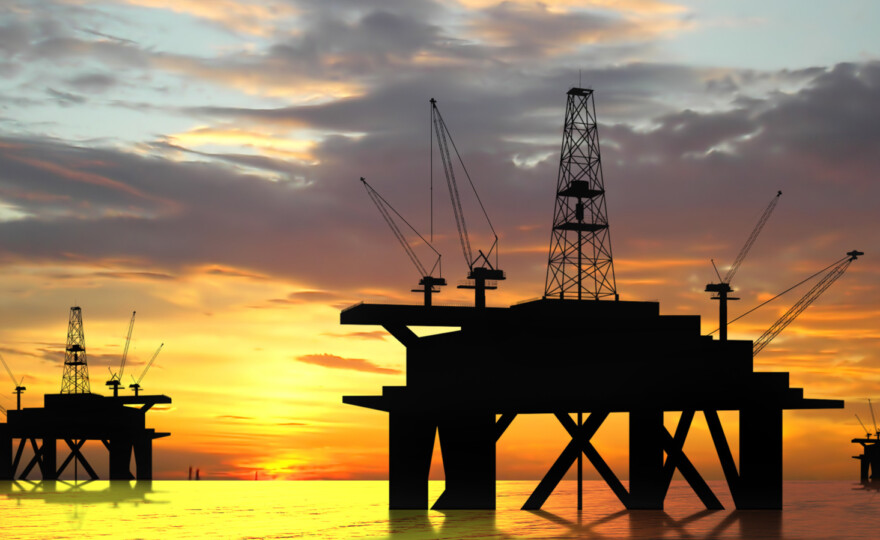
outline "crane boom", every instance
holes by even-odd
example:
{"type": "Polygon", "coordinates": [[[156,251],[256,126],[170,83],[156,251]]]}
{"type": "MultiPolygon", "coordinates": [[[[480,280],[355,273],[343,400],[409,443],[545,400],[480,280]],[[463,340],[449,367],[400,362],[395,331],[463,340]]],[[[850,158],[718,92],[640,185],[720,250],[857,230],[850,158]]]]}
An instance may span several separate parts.
{"type": "Polygon", "coordinates": [[[871,412],[872,420],[874,427],[876,433],[880,433],[878,429],[872,403],[870,398],[868,398],[869,407],[871,412]]]}
{"type": "Polygon", "coordinates": [[[440,266],[441,256],[439,252],[402,216],[362,177],[360,179],[364,186],[369,196],[375,205],[411,261],[419,272],[421,277],[431,276],[436,269],[440,266]],[[389,212],[389,209],[414,233],[437,255],[437,259],[429,272],[421,261],[389,212]]]}
{"type": "Polygon", "coordinates": [[[121,361],[121,365],[118,377],[121,381],[125,366],[127,355],[129,348],[136,313],[137,312],[133,311],[127,335],[123,353],[121,361]]]}
{"type": "Polygon", "coordinates": [[[865,253],[855,250],[846,253],[848,254],[836,264],[796,303],[753,343],[753,356],[755,356],[765,347],[801,313],[838,279],[843,275],[851,263],[865,253]]]}
{"type": "Polygon", "coordinates": [[[759,218],[758,222],[738,254],[734,262],[729,269],[722,282],[729,284],[747,255],[758,236],[778,203],[780,197],[782,192],[778,191],[759,218]]]}
{"type": "Polygon", "coordinates": [[[855,416],[866,433],[866,437],[870,437],[870,433],[868,429],[865,426],[858,415],[859,414],[855,414],[855,416]]]}
{"type": "Polygon", "coordinates": [[[431,116],[434,129],[437,137],[438,145],[459,235],[460,243],[465,260],[470,272],[473,273],[474,267],[481,259],[492,268],[489,258],[494,253],[497,267],[498,250],[498,236],[493,226],[483,203],[470,176],[448,128],[440,113],[435,99],[431,99],[432,114],[431,116]],[[485,254],[481,251],[474,257],[466,222],[449,149],[450,144],[455,152],[462,169],[468,181],[489,228],[494,236],[494,240],[489,250],[485,254]]]}
{"type": "Polygon", "coordinates": [[[15,385],[20,386],[21,382],[17,381],[8,365],[2,355],[0,355],[0,360],[5,368],[10,377],[15,385]]]}
{"type": "Polygon", "coordinates": [[[436,101],[433,97],[430,101],[432,108],[432,120],[437,139],[441,159],[449,191],[462,251],[468,268],[473,269],[473,259],[469,236],[459,194],[452,161],[450,155],[447,137],[449,131],[436,105],[436,101]]]}
{"type": "Polygon", "coordinates": [[[139,385],[142,380],[152,365],[154,361],[165,344],[163,342],[157,349],[151,358],[140,377],[137,380],[136,384],[139,385]]]}

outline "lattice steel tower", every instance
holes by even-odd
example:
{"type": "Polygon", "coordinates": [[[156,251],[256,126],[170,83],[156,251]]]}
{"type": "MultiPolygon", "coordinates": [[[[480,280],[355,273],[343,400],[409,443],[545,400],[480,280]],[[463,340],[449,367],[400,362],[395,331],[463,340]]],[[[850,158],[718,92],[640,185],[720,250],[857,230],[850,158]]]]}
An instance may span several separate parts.
{"type": "Polygon", "coordinates": [[[613,267],[610,235],[608,223],[593,94],[591,89],[573,88],[567,92],[567,103],[560,158],[556,200],[544,298],[592,299],[618,298],[613,267]]]}
{"type": "Polygon", "coordinates": [[[90,387],[83,327],[81,307],[71,307],[70,313],[62,384],[61,393],[80,394],[90,393],[90,387]]]}

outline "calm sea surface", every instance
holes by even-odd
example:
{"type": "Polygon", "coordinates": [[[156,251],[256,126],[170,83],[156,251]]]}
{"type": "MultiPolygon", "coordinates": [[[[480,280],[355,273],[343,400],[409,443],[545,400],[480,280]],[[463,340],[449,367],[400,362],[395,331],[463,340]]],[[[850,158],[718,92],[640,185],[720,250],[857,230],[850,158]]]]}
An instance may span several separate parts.
{"type": "MultiPolygon", "coordinates": [[[[466,538],[652,538],[817,539],[880,538],[880,491],[856,483],[838,482],[788,482],[785,486],[785,508],[781,511],[705,511],[686,484],[672,484],[665,511],[625,511],[603,482],[585,482],[585,511],[576,511],[575,482],[563,482],[540,513],[519,510],[537,482],[498,482],[497,511],[388,511],[386,481],[304,481],[298,482],[154,481],[150,483],[109,482],[36,484],[24,482],[0,484],[0,538],[189,538],[208,537],[231,538],[466,538]]],[[[726,507],[733,507],[723,482],[709,483],[726,507]]],[[[442,482],[432,482],[432,500],[441,493],[442,482]]]]}

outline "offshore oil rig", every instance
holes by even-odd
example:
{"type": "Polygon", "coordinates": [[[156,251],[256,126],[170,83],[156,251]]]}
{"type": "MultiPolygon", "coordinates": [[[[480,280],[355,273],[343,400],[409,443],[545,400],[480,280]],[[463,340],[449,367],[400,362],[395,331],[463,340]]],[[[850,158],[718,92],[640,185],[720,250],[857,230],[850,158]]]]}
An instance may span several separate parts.
{"type": "MultiPolygon", "coordinates": [[[[719,338],[701,334],[700,316],[661,316],[658,302],[621,301],[616,287],[593,97],[591,89],[573,88],[568,92],[549,257],[543,298],[506,307],[486,307],[485,293],[506,277],[497,264],[497,240],[487,252],[472,253],[449,151],[450,134],[432,99],[432,119],[469,275],[464,287],[475,289],[474,307],[432,305],[431,298],[446,281],[422,264],[396,222],[404,219],[364,181],[368,192],[420,273],[424,305],[358,304],[341,311],[341,325],[380,325],[406,347],[406,386],[384,386],[380,395],[343,396],[343,402],[389,413],[389,506],[393,509],[428,509],[428,474],[437,433],[445,474],[445,488],[432,509],[494,509],[496,504],[496,443],[519,414],[553,414],[571,437],[522,508],[539,510],[569,469],[577,462],[579,509],[582,505],[582,464],[585,456],[627,509],[662,509],[675,470],[679,471],[708,510],[723,506],[682,448],[696,413],[704,414],[735,506],[739,509],[777,509],[782,507],[783,449],[783,410],[843,408],[843,401],[805,398],[802,388],[791,388],[787,372],[755,372],[753,356],[836,280],[861,252],[854,251],[832,265],[818,284],[756,342],[727,339],[726,305],[732,273],[706,288],[720,300],[719,338]],[[629,481],[626,487],[590,441],[611,413],[626,413],[629,420],[629,481]],[[728,440],[718,411],[736,411],[739,416],[739,440],[728,440]],[[419,337],[410,327],[458,327],[454,331],[419,337]],[[671,432],[664,424],[664,412],[681,412],[677,426],[671,432]],[[731,444],[738,445],[738,462],[734,459],[731,444]]],[[[745,245],[746,253],[778,200],[778,194],[745,245]]],[[[734,266],[738,267],[745,255],[742,251],[734,266]]]]}
{"type": "Polygon", "coordinates": [[[164,395],[139,395],[140,384],[162,347],[151,358],[140,377],[130,385],[135,396],[120,396],[118,392],[124,370],[135,314],[130,323],[120,370],[106,383],[113,389],[112,397],[91,393],[81,307],[71,307],[70,312],[61,393],[44,395],[44,406],[40,408],[21,408],[21,394],[26,388],[13,375],[4,361],[5,367],[16,384],[17,410],[7,410],[7,423],[0,423],[0,480],[27,479],[32,470],[38,470],[42,480],[57,480],[72,463],[77,474],[80,465],[91,480],[97,480],[99,476],[83,454],[83,445],[90,440],[101,441],[109,453],[109,480],[151,480],[153,471],[152,450],[153,440],[171,435],[146,428],[145,415],[156,404],[171,404],[171,399],[164,395]],[[58,466],[58,442],[63,442],[70,452],[58,466]],[[22,459],[29,442],[33,455],[26,464],[22,459]],[[135,463],[135,473],[131,472],[132,455],[135,463]]]}
{"type": "Polygon", "coordinates": [[[850,442],[861,445],[862,453],[852,458],[860,461],[860,481],[864,482],[880,480],[880,429],[878,429],[871,400],[868,400],[874,428],[873,438],[871,433],[865,426],[857,414],[855,416],[866,433],[865,438],[855,438],[850,442]]]}

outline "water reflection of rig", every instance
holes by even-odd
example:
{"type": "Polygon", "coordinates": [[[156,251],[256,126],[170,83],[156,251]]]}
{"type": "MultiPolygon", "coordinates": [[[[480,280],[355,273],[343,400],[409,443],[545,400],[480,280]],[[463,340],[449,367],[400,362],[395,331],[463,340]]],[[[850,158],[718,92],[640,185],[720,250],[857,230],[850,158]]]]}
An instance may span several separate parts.
{"type": "Polygon", "coordinates": [[[163,346],[154,353],[140,377],[129,386],[134,392],[134,396],[120,396],[119,391],[134,320],[132,315],[120,370],[112,375],[106,385],[113,388],[113,396],[91,394],[81,308],[73,306],[70,311],[61,393],[44,395],[44,406],[40,408],[21,408],[21,394],[26,388],[9,373],[16,385],[17,409],[7,411],[7,423],[0,423],[0,480],[26,479],[33,470],[38,470],[42,480],[57,480],[72,463],[77,477],[80,466],[92,481],[99,477],[83,453],[83,447],[88,440],[101,441],[109,453],[109,480],[150,480],[153,473],[153,440],[171,435],[145,427],[145,414],[156,404],[170,404],[172,399],[164,395],[140,395],[140,383],[163,346]],[[58,442],[65,443],[70,453],[58,464],[58,442]],[[22,459],[29,443],[33,455],[26,464],[22,459]],[[134,475],[131,470],[132,457],[135,465],[134,475]]]}
{"type": "MultiPolygon", "coordinates": [[[[503,308],[485,306],[485,291],[497,285],[483,277],[505,278],[497,263],[497,238],[488,251],[472,252],[449,150],[451,136],[432,99],[432,120],[470,279],[465,287],[475,289],[475,307],[437,306],[430,299],[446,281],[433,275],[440,259],[429,272],[402,231],[416,232],[368,183],[366,189],[420,273],[424,305],[357,304],[341,311],[341,324],[380,325],[406,347],[406,386],[384,386],[380,395],[344,396],[343,402],[389,413],[389,504],[391,508],[428,508],[428,480],[435,439],[438,433],[446,486],[433,509],[495,508],[496,443],[519,414],[553,414],[571,438],[522,508],[539,510],[569,469],[577,462],[578,507],[582,507],[582,465],[584,456],[627,508],[662,508],[673,476],[678,470],[708,509],[723,507],[683,449],[695,414],[703,412],[736,508],[782,508],[783,410],[843,408],[843,400],[805,399],[802,388],[791,388],[787,372],[755,372],[752,358],[840,276],[861,252],[855,251],[826,268],[820,281],[757,341],[728,340],[726,311],[731,279],[775,206],[778,196],[768,206],[727,275],[706,289],[719,295],[719,339],[701,333],[700,316],[662,316],[657,302],[620,301],[616,288],[592,90],[573,88],[568,93],[548,267],[543,298],[503,308]],[[611,413],[627,413],[629,421],[629,483],[626,487],[590,440],[611,413]],[[719,417],[721,410],[739,414],[738,441],[729,441],[719,417]],[[410,327],[458,327],[455,331],[420,337],[410,327]],[[663,422],[665,412],[680,412],[677,426],[670,431],[663,422]],[[738,460],[734,460],[731,443],[738,444],[738,460]]],[[[419,245],[433,246],[421,235],[419,245]]]]}
{"type": "Polygon", "coordinates": [[[874,429],[873,437],[856,413],[856,417],[866,433],[866,438],[855,438],[850,442],[860,444],[862,448],[862,454],[852,457],[860,461],[860,480],[864,482],[869,480],[874,481],[880,481],[880,430],[878,430],[871,400],[869,399],[869,406],[871,413],[874,429]]]}

